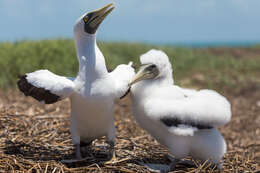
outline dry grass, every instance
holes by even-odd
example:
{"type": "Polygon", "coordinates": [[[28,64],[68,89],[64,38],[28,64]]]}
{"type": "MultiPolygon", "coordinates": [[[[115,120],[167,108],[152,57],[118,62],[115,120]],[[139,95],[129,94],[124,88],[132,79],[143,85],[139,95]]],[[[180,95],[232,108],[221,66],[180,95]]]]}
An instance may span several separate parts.
{"type": "MultiPolygon", "coordinates": [[[[145,167],[140,162],[171,164],[167,157],[167,150],[155,141],[152,137],[139,127],[133,119],[130,110],[131,104],[129,98],[116,102],[115,121],[117,130],[116,147],[119,162],[113,165],[104,165],[108,152],[106,143],[104,139],[96,140],[90,150],[85,152],[86,161],[73,164],[61,164],[62,159],[74,158],[73,147],[69,130],[69,101],[65,100],[53,105],[42,105],[30,98],[25,97],[15,89],[7,91],[0,90],[0,172],[110,172],[151,172],[145,167]]],[[[115,43],[101,43],[101,49],[108,58],[108,67],[112,68],[121,63],[125,63],[131,60],[139,63],[138,56],[152,48],[158,48],[166,51],[173,63],[175,80],[182,86],[190,86],[198,88],[209,88],[216,89],[231,100],[233,114],[231,122],[220,129],[228,144],[228,151],[223,160],[223,172],[260,172],[260,71],[259,67],[260,57],[260,46],[245,48],[202,48],[196,49],[152,46],[139,44],[115,43]]],[[[26,41],[13,44],[5,43],[0,43],[0,68],[4,73],[0,73],[0,87],[13,87],[16,81],[16,75],[42,68],[46,68],[58,74],[71,75],[76,74],[76,65],[75,52],[73,40],[46,40],[44,41],[26,41]]],[[[210,168],[206,168],[206,164],[196,163],[197,167],[189,167],[185,165],[177,165],[175,172],[218,172],[210,168]]]]}
{"type": "MultiPolygon", "coordinates": [[[[42,105],[30,98],[26,98],[16,91],[8,91],[4,93],[0,93],[0,172],[94,172],[150,172],[147,168],[141,165],[140,162],[151,163],[163,163],[169,164],[170,162],[167,158],[167,150],[159,144],[149,135],[138,126],[131,116],[129,97],[117,102],[115,112],[115,124],[117,129],[116,148],[119,162],[113,165],[103,165],[104,161],[107,157],[107,145],[103,139],[96,140],[90,150],[85,152],[85,156],[90,158],[83,162],[71,164],[62,164],[60,160],[73,157],[73,147],[69,130],[69,100],[62,101],[53,105],[42,105]]],[[[232,104],[233,117],[230,123],[220,129],[228,143],[228,151],[223,161],[223,172],[255,172],[260,171],[260,90],[249,90],[244,92],[241,96],[227,95],[232,104]]],[[[218,172],[208,168],[204,164],[197,163],[197,167],[188,167],[185,165],[177,165],[175,172],[218,172]]]]}

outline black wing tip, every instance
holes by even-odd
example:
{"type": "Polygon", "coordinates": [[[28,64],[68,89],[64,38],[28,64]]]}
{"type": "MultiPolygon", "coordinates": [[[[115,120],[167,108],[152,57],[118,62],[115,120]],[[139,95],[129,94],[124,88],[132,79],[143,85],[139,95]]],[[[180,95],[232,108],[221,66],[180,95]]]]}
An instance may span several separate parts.
{"type": "Polygon", "coordinates": [[[56,95],[51,93],[49,90],[45,90],[44,88],[38,88],[29,83],[26,78],[28,76],[26,75],[20,75],[18,76],[19,80],[17,81],[17,85],[20,91],[26,96],[30,96],[39,101],[40,102],[44,101],[45,104],[51,104],[56,102],[60,100],[60,97],[56,95]]]}
{"type": "Polygon", "coordinates": [[[161,122],[168,127],[177,127],[181,125],[185,125],[189,126],[194,127],[200,130],[206,129],[210,129],[214,128],[212,126],[198,123],[186,121],[183,121],[179,119],[170,117],[164,117],[160,119],[161,122]]]}
{"type": "Polygon", "coordinates": [[[27,96],[28,95],[28,91],[30,87],[28,82],[26,78],[28,76],[26,75],[18,75],[19,80],[17,81],[17,85],[20,91],[22,92],[27,96]]]}

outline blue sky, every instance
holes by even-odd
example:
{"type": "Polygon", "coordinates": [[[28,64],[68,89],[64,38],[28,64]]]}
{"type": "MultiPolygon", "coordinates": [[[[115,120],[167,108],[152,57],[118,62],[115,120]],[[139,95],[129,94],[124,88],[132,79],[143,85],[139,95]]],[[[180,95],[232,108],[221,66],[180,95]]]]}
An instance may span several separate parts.
{"type": "Polygon", "coordinates": [[[106,40],[125,41],[159,43],[181,43],[204,42],[256,42],[260,41],[260,0],[115,0],[113,1],[107,0],[15,0],[0,0],[0,41],[14,41],[24,39],[39,39],[63,37],[72,37],[72,30],[75,20],[85,12],[101,7],[110,2],[115,2],[116,8],[100,27],[98,34],[98,40],[106,40]]]}

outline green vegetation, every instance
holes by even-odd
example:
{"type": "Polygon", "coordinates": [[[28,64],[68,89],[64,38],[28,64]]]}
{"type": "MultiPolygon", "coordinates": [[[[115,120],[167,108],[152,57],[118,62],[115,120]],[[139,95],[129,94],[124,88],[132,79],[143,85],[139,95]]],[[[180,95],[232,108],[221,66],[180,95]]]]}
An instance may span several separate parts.
{"type": "MultiPolygon", "coordinates": [[[[227,88],[231,90],[239,86],[246,87],[248,83],[259,84],[260,68],[260,46],[256,46],[249,48],[212,48],[208,49],[204,48],[189,48],[166,46],[160,46],[131,43],[121,43],[99,42],[99,46],[101,50],[106,58],[107,65],[109,69],[113,69],[119,64],[124,63],[128,63],[128,61],[133,61],[138,64],[140,55],[153,48],[164,50],[170,58],[173,65],[175,82],[184,86],[190,86],[195,84],[199,87],[206,87],[222,89],[227,88]]],[[[60,39],[56,40],[28,41],[22,41],[14,43],[0,43],[0,88],[14,87],[18,76],[18,75],[30,72],[39,69],[48,69],[53,72],[61,75],[74,76],[76,75],[78,68],[75,48],[73,40],[67,39],[60,39]]]]}

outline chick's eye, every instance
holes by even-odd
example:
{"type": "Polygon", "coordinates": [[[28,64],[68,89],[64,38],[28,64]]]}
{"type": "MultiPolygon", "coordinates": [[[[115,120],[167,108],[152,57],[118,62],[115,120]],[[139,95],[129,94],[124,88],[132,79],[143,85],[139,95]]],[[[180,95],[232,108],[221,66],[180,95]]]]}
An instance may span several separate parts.
{"type": "Polygon", "coordinates": [[[152,68],[156,68],[156,65],[152,64],[154,65],[149,66],[152,68]]]}
{"type": "Polygon", "coordinates": [[[148,72],[149,71],[153,71],[156,67],[156,65],[151,65],[147,67],[148,72]]]}

